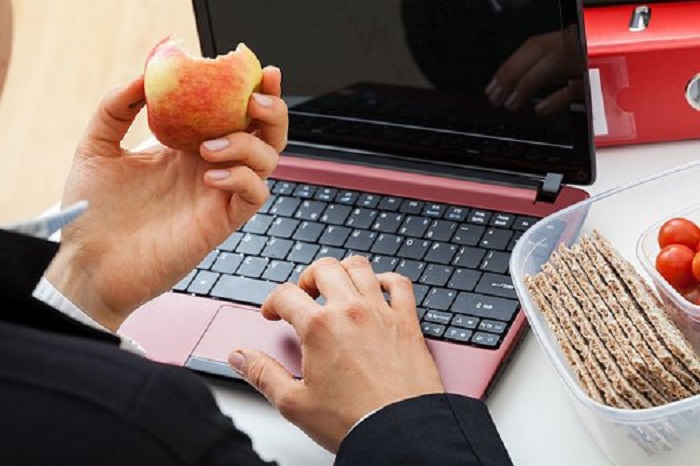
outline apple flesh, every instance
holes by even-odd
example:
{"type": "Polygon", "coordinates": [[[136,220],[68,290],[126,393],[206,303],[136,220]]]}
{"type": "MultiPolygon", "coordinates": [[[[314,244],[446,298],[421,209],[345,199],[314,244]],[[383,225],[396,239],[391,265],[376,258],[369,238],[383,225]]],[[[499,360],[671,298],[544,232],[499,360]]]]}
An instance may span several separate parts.
{"type": "Polygon", "coordinates": [[[262,79],[261,65],[254,53],[242,43],[237,46],[236,50],[213,59],[199,58],[190,55],[173,40],[168,37],[155,46],[148,57],[145,68],[144,81],[149,127],[156,138],[163,144],[174,149],[197,153],[202,142],[246,129],[250,122],[247,112],[248,103],[252,93],[258,90],[262,79]]]}

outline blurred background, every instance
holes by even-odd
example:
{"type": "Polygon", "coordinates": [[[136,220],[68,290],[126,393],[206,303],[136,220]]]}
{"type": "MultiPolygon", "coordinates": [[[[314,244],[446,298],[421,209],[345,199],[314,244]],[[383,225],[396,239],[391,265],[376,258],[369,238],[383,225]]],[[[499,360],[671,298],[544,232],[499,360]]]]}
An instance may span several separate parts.
{"type": "MultiPolygon", "coordinates": [[[[0,0],[0,43],[11,30],[3,17],[12,9],[12,45],[8,76],[0,100],[0,224],[22,220],[38,215],[60,200],[76,144],[92,114],[106,93],[142,72],[145,59],[152,46],[165,36],[172,35],[181,39],[191,53],[200,55],[191,0],[5,0],[0,0]]],[[[149,135],[144,111],[124,141],[125,148],[133,147],[149,135]]]]}

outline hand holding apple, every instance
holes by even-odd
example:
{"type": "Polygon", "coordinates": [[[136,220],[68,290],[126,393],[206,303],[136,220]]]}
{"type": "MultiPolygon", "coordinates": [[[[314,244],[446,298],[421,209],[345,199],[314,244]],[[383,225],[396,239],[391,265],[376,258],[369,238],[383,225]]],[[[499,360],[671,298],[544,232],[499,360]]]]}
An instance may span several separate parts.
{"type": "Polygon", "coordinates": [[[137,78],[104,99],[78,146],[63,198],[64,206],[83,199],[90,201],[88,211],[63,231],[61,249],[47,271],[47,279],[78,306],[107,328],[115,331],[135,308],[170,288],[201,261],[204,256],[252,217],[269,196],[265,180],[275,167],[287,136],[287,108],[281,97],[281,74],[277,68],[264,69],[259,93],[245,103],[256,132],[236,132],[204,143],[193,153],[158,146],[142,152],[131,152],[121,148],[120,143],[144,103],[144,79],[137,78]]]}
{"type": "Polygon", "coordinates": [[[250,121],[247,110],[250,95],[259,89],[263,75],[260,63],[254,53],[243,44],[239,44],[236,50],[215,59],[197,58],[187,53],[174,40],[167,38],[155,46],[148,57],[145,68],[145,93],[147,105],[149,127],[157,139],[163,144],[172,148],[196,153],[203,142],[246,129],[250,121]]]}

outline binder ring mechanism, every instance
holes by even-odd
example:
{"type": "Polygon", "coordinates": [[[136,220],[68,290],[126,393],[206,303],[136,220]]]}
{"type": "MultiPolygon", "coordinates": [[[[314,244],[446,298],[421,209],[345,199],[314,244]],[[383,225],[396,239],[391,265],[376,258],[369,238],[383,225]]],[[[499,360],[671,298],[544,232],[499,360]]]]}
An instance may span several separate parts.
{"type": "Polygon", "coordinates": [[[650,22],[651,14],[651,8],[647,6],[638,6],[633,10],[629,25],[629,30],[632,32],[640,32],[645,31],[648,27],[650,22]]]}
{"type": "Polygon", "coordinates": [[[700,111],[700,74],[693,77],[687,84],[685,93],[686,99],[690,106],[696,111],[700,111]]]}

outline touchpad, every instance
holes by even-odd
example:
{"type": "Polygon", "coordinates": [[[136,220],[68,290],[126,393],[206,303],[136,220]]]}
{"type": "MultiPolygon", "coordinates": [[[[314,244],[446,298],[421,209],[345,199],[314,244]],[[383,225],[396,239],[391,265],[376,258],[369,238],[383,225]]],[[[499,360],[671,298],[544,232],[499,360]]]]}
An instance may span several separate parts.
{"type": "Polygon", "coordinates": [[[187,362],[186,367],[196,370],[231,377],[237,377],[234,371],[229,367],[227,362],[229,353],[236,349],[255,349],[267,353],[278,361],[297,377],[301,376],[301,351],[296,334],[292,326],[284,321],[270,321],[264,318],[259,311],[244,306],[227,305],[221,306],[187,362]]]}

